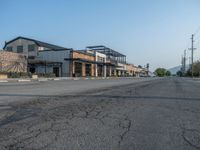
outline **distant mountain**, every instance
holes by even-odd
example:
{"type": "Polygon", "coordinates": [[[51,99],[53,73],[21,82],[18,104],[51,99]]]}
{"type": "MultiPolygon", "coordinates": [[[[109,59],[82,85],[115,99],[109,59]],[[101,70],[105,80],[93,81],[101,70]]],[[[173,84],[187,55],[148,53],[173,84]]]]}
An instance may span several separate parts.
{"type": "Polygon", "coordinates": [[[170,71],[172,75],[175,75],[181,68],[181,66],[178,66],[168,69],[170,71]]]}
{"type": "MultiPolygon", "coordinates": [[[[179,71],[180,71],[182,66],[180,66],[182,65],[178,66],[168,69],[171,73],[173,75],[174,75],[179,71]]],[[[189,65],[187,65],[186,68],[187,71],[189,69],[189,65]]]]}

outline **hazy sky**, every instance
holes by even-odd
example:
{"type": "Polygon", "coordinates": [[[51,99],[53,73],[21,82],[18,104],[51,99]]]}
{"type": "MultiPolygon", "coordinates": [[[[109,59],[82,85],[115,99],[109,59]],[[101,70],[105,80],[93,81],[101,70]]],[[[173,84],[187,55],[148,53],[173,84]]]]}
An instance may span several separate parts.
{"type": "MultiPolygon", "coordinates": [[[[164,67],[168,68],[179,65],[183,50],[189,47],[191,35],[193,33],[200,27],[200,0],[0,0],[0,47],[3,47],[4,42],[12,39],[18,36],[24,36],[55,44],[69,48],[82,49],[89,45],[105,45],[111,48],[127,55],[128,62],[138,65],[144,65],[149,62],[152,71],[157,67],[164,67]]],[[[200,47],[200,33],[198,32],[196,36],[196,47],[200,47]]],[[[198,48],[194,55],[196,59],[200,57],[199,50],[198,48]]]]}

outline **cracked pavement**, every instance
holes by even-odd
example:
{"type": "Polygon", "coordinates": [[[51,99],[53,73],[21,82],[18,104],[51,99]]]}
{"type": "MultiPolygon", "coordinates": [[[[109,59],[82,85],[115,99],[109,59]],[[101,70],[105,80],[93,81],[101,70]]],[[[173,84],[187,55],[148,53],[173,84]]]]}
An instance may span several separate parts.
{"type": "Polygon", "coordinates": [[[24,97],[20,100],[20,96],[15,100],[0,103],[0,150],[17,150],[21,149],[32,150],[53,150],[57,149],[86,150],[112,150],[175,150],[200,150],[200,82],[184,78],[160,78],[162,79],[144,80],[137,82],[128,82],[125,84],[117,84],[91,89],[86,92],[80,91],[76,93],[65,93],[56,95],[34,96],[28,98],[24,97]]]}

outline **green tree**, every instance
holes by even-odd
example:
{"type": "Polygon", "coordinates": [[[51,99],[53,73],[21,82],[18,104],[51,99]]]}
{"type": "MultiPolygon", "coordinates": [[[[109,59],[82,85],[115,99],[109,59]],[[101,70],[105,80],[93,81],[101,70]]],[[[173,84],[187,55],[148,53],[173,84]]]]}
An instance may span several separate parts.
{"type": "Polygon", "coordinates": [[[180,71],[177,71],[176,75],[177,73],[177,76],[182,77],[183,75],[182,71],[178,70],[180,71]]]}
{"type": "Polygon", "coordinates": [[[162,77],[166,76],[166,74],[167,70],[163,68],[158,68],[155,70],[155,74],[160,77],[162,77]]]}
{"type": "Polygon", "coordinates": [[[194,76],[198,77],[197,76],[199,77],[200,75],[200,61],[196,61],[198,62],[195,62],[193,66],[193,70],[194,76]]]}
{"type": "Polygon", "coordinates": [[[166,75],[165,73],[166,76],[171,76],[171,72],[170,71],[166,71],[166,75]]]}

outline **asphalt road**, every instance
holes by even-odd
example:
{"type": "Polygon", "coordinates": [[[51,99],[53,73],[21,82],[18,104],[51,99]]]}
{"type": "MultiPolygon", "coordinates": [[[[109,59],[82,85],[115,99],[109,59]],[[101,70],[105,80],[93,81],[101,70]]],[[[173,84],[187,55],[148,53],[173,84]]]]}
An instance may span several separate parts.
{"type": "Polygon", "coordinates": [[[117,86],[122,85],[144,81],[155,80],[154,78],[139,78],[125,79],[121,79],[115,78],[117,79],[109,79],[89,80],[66,80],[42,82],[32,82],[4,83],[0,83],[0,104],[10,103],[11,102],[20,100],[20,101],[24,100],[27,101],[27,99],[31,99],[34,97],[43,97],[65,95],[73,94],[90,91],[92,90],[96,90],[109,87],[112,86],[119,85],[117,86]]]}
{"type": "MultiPolygon", "coordinates": [[[[76,82],[82,87],[84,87],[84,83],[91,88],[85,87],[86,92],[82,89],[77,92],[68,90],[62,82],[48,83],[41,84],[40,89],[46,84],[48,89],[46,95],[36,90],[39,85],[32,85],[33,92],[26,94],[31,86],[28,84],[18,86],[16,85],[7,85],[0,87],[0,143],[0,150],[8,149],[10,150],[23,149],[27,150],[32,149],[44,149],[49,150],[53,149],[92,150],[146,150],[196,150],[200,149],[200,82],[196,80],[180,78],[165,78],[161,79],[126,80],[115,81],[111,80],[90,82],[80,81],[76,82]],[[61,92],[57,91],[53,92],[50,87],[55,84],[59,85],[61,92]],[[12,101],[6,102],[4,98],[8,100],[9,96],[12,101]],[[21,87],[18,92],[13,89],[21,87]],[[101,83],[101,86],[97,85],[97,83],[101,83]],[[6,91],[6,87],[11,89],[6,91]],[[13,90],[14,94],[11,91],[13,90]]],[[[68,85],[76,86],[72,82],[68,85]]]]}

